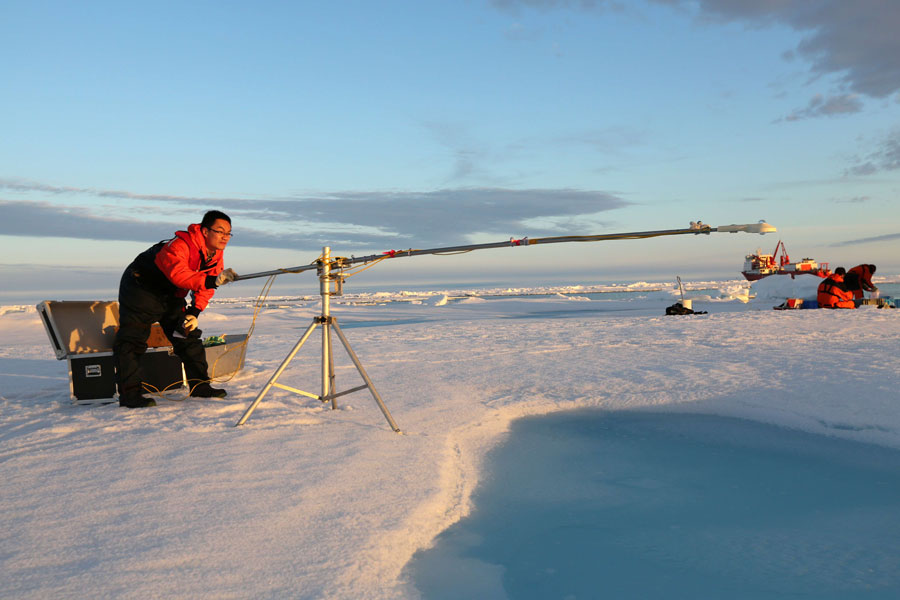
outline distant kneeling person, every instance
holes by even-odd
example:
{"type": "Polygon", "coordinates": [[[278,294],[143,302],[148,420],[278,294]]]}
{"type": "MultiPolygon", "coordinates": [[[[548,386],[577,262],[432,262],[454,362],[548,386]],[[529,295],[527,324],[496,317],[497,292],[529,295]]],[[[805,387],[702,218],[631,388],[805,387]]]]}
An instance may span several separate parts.
{"type": "Polygon", "coordinates": [[[140,359],[147,349],[147,342],[153,323],[158,322],[182,362],[191,390],[189,395],[197,397],[224,397],[227,391],[210,386],[205,350],[200,339],[197,318],[214,294],[217,287],[233,281],[236,275],[232,269],[223,269],[223,252],[232,235],[230,217],[219,211],[208,211],[200,224],[191,224],[186,231],[178,231],[173,238],[158,243],[136,257],[123,273],[119,290],[119,329],[113,342],[120,405],[129,408],[156,406],[156,401],[143,395],[140,359]],[[192,303],[188,308],[185,298],[190,290],[192,303]]]}
{"type": "Polygon", "coordinates": [[[853,293],[845,288],[844,281],[844,275],[846,271],[843,267],[838,267],[833,274],[819,284],[817,292],[817,301],[820,308],[840,308],[855,309],[856,305],[853,299],[853,293]]]}

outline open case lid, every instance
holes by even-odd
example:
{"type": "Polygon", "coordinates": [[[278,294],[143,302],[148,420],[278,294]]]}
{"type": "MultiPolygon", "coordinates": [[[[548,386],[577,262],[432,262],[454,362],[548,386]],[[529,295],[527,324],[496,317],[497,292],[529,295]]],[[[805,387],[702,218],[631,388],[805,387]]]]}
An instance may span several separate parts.
{"type": "Polygon", "coordinates": [[[43,301],[36,306],[54,349],[57,359],[61,360],[71,355],[99,352],[108,352],[112,350],[119,319],[118,303],[114,301],[43,301]]]}

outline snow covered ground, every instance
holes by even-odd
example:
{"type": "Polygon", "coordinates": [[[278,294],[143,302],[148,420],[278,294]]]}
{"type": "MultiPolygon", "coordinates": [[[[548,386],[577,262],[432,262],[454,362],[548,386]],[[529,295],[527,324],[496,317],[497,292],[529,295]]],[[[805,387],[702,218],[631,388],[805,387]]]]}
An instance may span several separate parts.
{"type": "MultiPolygon", "coordinates": [[[[899,376],[896,367],[900,311],[865,306],[856,311],[772,311],[783,300],[785,282],[769,278],[754,285],[751,295],[741,281],[687,286],[695,308],[709,315],[663,316],[678,295],[669,285],[642,283],[622,289],[563,288],[356,294],[334,299],[332,309],[403,433],[392,432],[371,396],[362,391],[341,398],[336,412],[314,400],[281,391],[270,392],[242,428],[232,427],[318,312],[317,296],[270,298],[256,320],[243,371],[225,384],[230,396],[219,400],[182,400],[183,392],[173,392],[154,409],[71,406],[65,360],[57,362],[33,305],[0,306],[0,561],[4,597],[410,598],[418,594],[400,575],[411,555],[468,512],[484,457],[516,418],[579,407],[632,408],[663,405],[673,410],[743,417],[832,436],[900,448],[899,376]]],[[[206,334],[247,333],[253,321],[253,299],[215,301],[200,319],[206,334]]],[[[318,390],[320,344],[310,342],[293,361],[280,382],[307,390],[318,390]]],[[[339,389],[360,383],[354,368],[335,345],[339,389]]]]}

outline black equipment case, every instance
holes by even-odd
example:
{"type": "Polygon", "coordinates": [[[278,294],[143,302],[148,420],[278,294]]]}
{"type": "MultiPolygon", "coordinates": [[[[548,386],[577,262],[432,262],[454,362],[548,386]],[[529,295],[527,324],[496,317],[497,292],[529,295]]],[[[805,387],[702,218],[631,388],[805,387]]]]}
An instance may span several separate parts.
{"type": "MultiPolygon", "coordinates": [[[[111,301],[43,301],[36,305],[58,360],[67,360],[72,402],[78,404],[84,404],[113,401],[116,397],[115,368],[112,347],[118,325],[118,303],[111,301]]],[[[145,386],[151,390],[163,392],[181,388],[186,385],[183,367],[180,359],[173,353],[169,342],[158,325],[154,325],[148,343],[148,349],[141,362],[145,386]]],[[[245,335],[228,335],[226,344],[205,348],[211,376],[215,378],[238,372],[243,366],[245,335]]]]}

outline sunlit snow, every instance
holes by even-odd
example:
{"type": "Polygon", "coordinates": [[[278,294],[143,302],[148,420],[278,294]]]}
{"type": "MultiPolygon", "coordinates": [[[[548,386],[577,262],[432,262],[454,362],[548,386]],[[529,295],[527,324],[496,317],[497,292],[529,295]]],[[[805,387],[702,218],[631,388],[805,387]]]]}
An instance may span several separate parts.
{"type": "MultiPolygon", "coordinates": [[[[579,408],[634,409],[649,407],[744,418],[839,438],[900,448],[899,376],[896,367],[900,309],[775,311],[777,280],[750,287],[745,282],[691,282],[684,292],[705,315],[665,316],[663,310],[681,296],[672,284],[639,283],[614,289],[609,286],[355,294],[333,299],[333,311],[403,433],[393,433],[370,395],[364,391],[341,397],[336,412],[315,400],[277,390],[269,393],[242,428],[233,426],[319,311],[317,295],[269,297],[256,320],[243,371],[223,384],[230,394],[222,400],[185,400],[177,390],[148,410],[70,405],[66,362],[56,360],[37,312],[31,304],[0,307],[0,569],[5,597],[407,598],[418,594],[402,574],[409,558],[470,512],[486,455],[516,418],[579,408]]],[[[255,297],[214,301],[201,318],[201,327],[210,335],[247,333],[253,320],[255,297]]],[[[307,390],[317,390],[321,348],[318,334],[296,357],[280,381],[307,390]]],[[[355,369],[336,344],[338,388],[359,385],[355,369]]]]}

